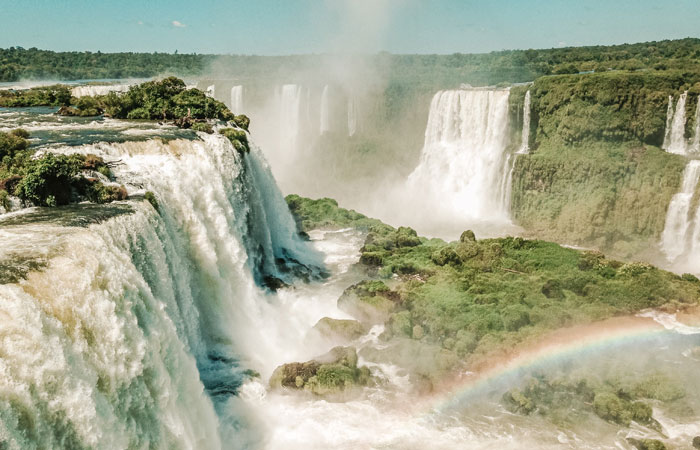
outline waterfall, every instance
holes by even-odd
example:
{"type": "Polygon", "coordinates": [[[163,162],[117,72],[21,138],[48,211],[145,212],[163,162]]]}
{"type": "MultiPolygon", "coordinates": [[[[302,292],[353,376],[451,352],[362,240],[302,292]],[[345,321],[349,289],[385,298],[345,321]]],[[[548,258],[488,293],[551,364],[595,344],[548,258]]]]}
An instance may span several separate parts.
{"type": "Polygon", "coordinates": [[[357,127],[357,113],[355,101],[354,97],[350,97],[348,100],[348,104],[347,108],[348,114],[348,136],[352,137],[356,133],[357,127]]]}
{"type": "Polygon", "coordinates": [[[529,89],[525,95],[524,101],[523,112],[523,122],[521,138],[521,144],[519,150],[516,152],[520,154],[525,154],[529,153],[529,148],[530,126],[531,121],[530,117],[531,111],[531,94],[529,89]]]}
{"type": "MultiPolygon", "coordinates": [[[[688,249],[688,234],[691,223],[690,210],[692,202],[700,177],[700,160],[689,161],[684,171],[682,184],[680,192],[674,195],[669,205],[664,228],[662,235],[661,247],[666,256],[669,261],[674,261],[688,249]]],[[[696,229],[698,224],[696,219],[696,229]]]]}
{"type": "Polygon", "coordinates": [[[300,129],[301,123],[300,119],[301,109],[301,86],[293,84],[288,84],[282,86],[279,96],[279,111],[280,149],[285,149],[286,158],[291,158],[296,152],[300,135],[300,129]]]}
{"type": "Polygon", "coordinates": [[[471,89],[463,90],[440,91],[432,99],[420,163],[408,179],[409,190],[416,196],[424,194],[426,212],[445,214],[451,221],[484,219],[508,221],[508,213],[504,191],[508,184],[509,161],[505,151],[507,143],[508,109],[509,89],[471,89]]]}
{"type": "Polygon", "coordinates": [[[670,99],[669,108],[669,112],[667,115],[667,124],[666,137],[663,148],[670,153],[672,153],[684,155],[688,153],[687,142],[684,135],[685,135],[686,116],[685,108],[688,92],[686,91],[681,94],[678,100],[675,110],[670,121],[670,128],[668,127],[669,123],[669,115],[672,108],[672,99],[670,99]]]}
{"type": "Polygon", "coordinates": [[[112,92],[124,92],[128,91],[131,86],[130,84],[116,84],[112,85],[92,85],[78,86],[71,89],[71,96],[76,97],[106,95],[112,92]]]}
{"type": "Polygon", "coordinates": [[[239,85],[231,87],[231,109],[232,113],[237,115],[243,113],[243,86],[239,85]]]}
{"type": "Polygon", "coordinates": [[[330,121],[329,114],[330,116],[329,105],[329,86],[325,84],[322,94],[320,106],[320,134],[322,135],[330,130],[330,121]]]}
{"type": "Polygon", "coordinates": [[[216,93],[215,85],[213,84],[207,87],[205,92],[207,96],[212,97],[210,98],[215,98],[215,91],[216,93]]]}
{"type": "MultiPolygon", "coordinates": [[[[266,299],[255,280],[265,276],[289,277],[290,271],[312,270],[321,260],[308,244],[297,237],[295,224],[258,148],[243,157],[220,135],[201,135],[201,141],[178,140],[165,143],[158,140],[55,149],[59,152],[95,153],[120,164],[113,169],[118,180],[132,190],[153,190],[160,204],[158,213],[147,202],[137,200],[94,207],[106,217],[75,221],[83,226],[61,226],[50,220],[2,226],[1,258],[14,254],[31,255],[36,252],[45,267],[12,284],[0,284],[0,335],[3,341],[0,363],[0,438],[11,448],[153,448],[210,449],[247,447],[241,405],[234,395],[250,368],[269,376],[271,361],[279,361],[285,350],[285,331],[294,327],[266,299]],[[265,326],[271,321],[280,327],[265,326]]],[[[59,219],[69,211],[51,210],[59,219]]]]}
{"type": "Polygon", "coordinates": [[[691,151],[696,154],[700,154],[700,94],[697,99],[696,111],[695,116],[695,122],[693,142],[691,147],[691,151]]]}

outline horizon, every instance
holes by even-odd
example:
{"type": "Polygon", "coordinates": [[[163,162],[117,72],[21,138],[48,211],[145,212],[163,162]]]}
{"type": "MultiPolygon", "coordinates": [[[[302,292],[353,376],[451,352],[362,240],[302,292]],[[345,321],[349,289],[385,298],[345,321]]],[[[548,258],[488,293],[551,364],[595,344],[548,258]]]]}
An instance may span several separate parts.
{"type": "Polygon", "coordinates": [[[473,1],[443,0],[429,3],[416,0],[381,0],[370,5],[369,0],[347,0],[315,2],[308,0],[264,0],[251,4],[242,1],[206,0],[193,9],[183,0],[153,2],[146,5],[132,0],[117,4],[94,4],[86,0],[65,1],[58,5],[47,0],[7,0],[0,23],[0,48],[18,47],[43,49],[58,52],[151,53],[265,56],[288,56],[330,54],[373,54],[385,52],[398,55],[425,54],[480,54],[504,51],[618,45],[700,37],[700,11],[696,0],[683,0],[659,3],[649,0],[634,2],[626,0],[610,5],[600,0],[579,4],[550,0],[529,0],[525,2],[498,0],[485,4],[473,1]]]}

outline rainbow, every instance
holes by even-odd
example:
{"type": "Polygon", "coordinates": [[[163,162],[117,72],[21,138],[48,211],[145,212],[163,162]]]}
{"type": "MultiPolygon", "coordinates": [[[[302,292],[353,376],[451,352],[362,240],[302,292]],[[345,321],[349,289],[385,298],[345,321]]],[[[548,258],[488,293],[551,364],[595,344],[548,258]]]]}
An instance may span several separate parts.
{"type": "Polygon", "coordinates": [[[681,327],[685,327],[686,332],[677,330],[660,321],[653,315],[642,315],[635,317],[623,317],[610,319],[599,322],[554,331],[534,345],[529,345],[520,351],[516,349],[497,363],[464,376],[450,384],[447,390],[431,401],[433,411],[440,412],[457,407],[466,399],[491,387],[494,382],[516,376],[526,370],[584,353],[599,351],[612,347],[639,342],[673,332],[681,334],[700,334],[700,328],[694,328],[675,322],[681,327]]]}

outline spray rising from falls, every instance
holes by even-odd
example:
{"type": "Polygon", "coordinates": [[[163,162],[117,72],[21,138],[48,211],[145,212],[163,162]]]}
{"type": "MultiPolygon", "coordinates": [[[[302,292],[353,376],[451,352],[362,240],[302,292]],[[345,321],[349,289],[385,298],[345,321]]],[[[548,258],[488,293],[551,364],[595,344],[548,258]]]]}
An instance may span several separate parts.
{"type": "MultiPolygon", "coordinates": [[[[684,171],[682,184],[680,192],[674,195],[668,209],[665,225],[662,236],[661,247],[669,261],[674,261],[678,258],[690,248],[689,241],[692,221],[691,212],[691,208],[700,177],[700,160],[689,161],[684,171]]],[[[696,228],[700,225],[695,219],[696,228]]]]}
{"type": "Polygon", "coordinates": [[[233,114],[242,114],[243,110],[243,86],[239,85],[231,87],[231,110],[233,114]]]}
{"type": "Polygon", "coordinates": [[[425,213],[442,216],[453,222],[483,220],[509,222],[505,191],[508,185],[507,179],[510,169],[506,153],[507,139],[509,89],[470,89],[438,92],[434,97],[431,104],[423,151],[419,165],[408,178],[409,191],[414,195],[425,191],[424,203],[425,213]]]}
{"type": "Polygon", "coordinates": [[[355,100],[352,96],[348,100],[348,104],[347,108],[348,112],[348,136],[352,137],[356,133],[357,129],[357,112],[355,100]]]}
{"type": "MultiPolygon", "coordinates": [[[[4,357],[0,361],[0,440],[10,443],[8,448],[153,448],[214,449],[245,445],[239,401],[233,395],[245,378],[245,368],[270,373],[269,362],[279,360],[285,331],[264,326],[269,320],[283,322],[257,286],[271,276],[289,281],[292,273],[315,274],[320,256],[297,237],[294,222],[264,160],[256,148],[244,156],[235,151],[228,140],[219,135],[202,136],[203,141],[156,141],[93,145],[56,151],[91,153],[122,163],[114,169],[118,180],[130,188],[154,191],[160,203],[158,214],[147,202],[137,201],[97,208],[101,215],[96,218],[77,217],[74,223],[94,223],[88,226],[60,226],[45,218],[37,223],[30,214],[2,227],[3,248],[0,259],[37,250],[26,243],[44,239],[39,265],[44,269],[27,274],[27,279],[14,284],[0,284],[0,333],[4,357]]],[[[67,221],[66,210],[55,210],[56,220],[67,221]]],[[[73,214],[85,215],[79,206],[73,214]]]]}

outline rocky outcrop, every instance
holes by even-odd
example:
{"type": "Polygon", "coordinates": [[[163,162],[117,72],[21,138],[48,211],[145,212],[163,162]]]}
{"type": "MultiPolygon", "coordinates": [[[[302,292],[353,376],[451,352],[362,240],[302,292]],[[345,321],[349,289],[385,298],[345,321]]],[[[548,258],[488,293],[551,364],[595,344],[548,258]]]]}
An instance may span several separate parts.
{"type": "Polygon", "coordinates": [[[338,341],[352,341],[366,334],[368,330],[367,327],[357,320],[351,320],[335,319],[324,317],[317,322],[313,328],[321,337],[335,342],[338,341]]]}
{"type": "Polygon", "coordinates": [[[385,322],[401,300],[399,294],[391,290],[381,281],[373,281],[367,280],[347,288],[338,300],[338,308],[349,314],[365,324],[380,324],[385,322]]]}
{"type": "Polygon", "coordinates": [[[271,388],[283,388],[306,391],[318,395],[330,395],[343,393],[368,384],[372,375],[367,367],[357,367],[358,357],[354,347],[336,347],[327,353],[304,363],[295,362],[282,365],[275,369],[269,381],[271,388]]]}

